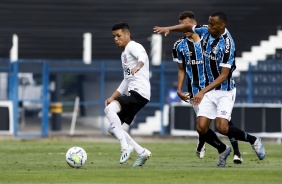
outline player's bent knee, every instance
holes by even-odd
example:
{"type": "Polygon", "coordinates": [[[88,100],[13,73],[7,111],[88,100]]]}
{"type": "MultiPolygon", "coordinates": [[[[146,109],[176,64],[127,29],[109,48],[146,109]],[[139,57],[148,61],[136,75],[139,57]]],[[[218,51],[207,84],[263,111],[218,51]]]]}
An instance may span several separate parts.
{"type": "Polygon", "coordinates": [[[205,128],[197,127],[197,132],[201,135],[207,133],[207,129],[205,128]]]}
{"type": "Polygon", "coordinates": [[[227,135],[228,131],[228,127],[220,126],[217,127],[216,125],[216,129],[220,134],[227,135]]]}
{"type": "Polygon", "coordinates": [[[197,132],[202,135],[203,134],[207,133],[207,132],[209,128],[209,127],[201,125],[202,124],[197,124],[196,127],[197,132]]]}
{"type": "Polygon", "coordinates": [[[107,106],[105,107],[104,112],[106,116],[112,113],[116,113],[120,112],[120,108],[118,104],[116,102],[112,103],[114,102],[111,103],[107,106]]]}
{"type": "Polygon", "coordinates": [[[109,112],[109,106],[107,106],[106,108],[105,106],[104,113],[107,115],[109,112]]]}
{"type": "Polygon", "coordinates": [[[218,118],[216,121],[215,127],[218,132],[225,135],[228,133],[228,127],[229,129],[228,121],[224,119],[218,118]]]}
{"type": "Polygon", "coordinates": [[[108,112],[108,108],[107,110],[108,105],[104,110],[104,113],[107,114],[108,112]]]}

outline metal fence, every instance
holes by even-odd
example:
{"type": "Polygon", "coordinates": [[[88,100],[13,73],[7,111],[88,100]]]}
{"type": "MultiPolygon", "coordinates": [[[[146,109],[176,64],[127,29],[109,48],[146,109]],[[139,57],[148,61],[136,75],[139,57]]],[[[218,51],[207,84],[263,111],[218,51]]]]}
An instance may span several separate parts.
{"type": "MultiPolygon", "coordinates": [[[[73,109],[76,97],[80,97],[80,116],[93,116],[98,117],[100,132],[104,134],[104,103],[105,99],[111,95],[113,91],[117,88],[123,77],[120,61],[94,61],[89,65],[84,64],[79,60],[22,60],[12,63],[7,59],[0,59],[1,84],[0,100],[9,100],[13,102],[14,122],[13,132],[15,136],[25,136],[46,137],[51,126],[52,130],[60,131],[60,123],[61,119],[50,117],[50,113],[55,112],[62,112],[55,107],[59,103],[64,109],[63,113],[71,113],[73,109]],[[21,109],[32,110],[40,114],[35,121],[41,121],[41,127],[37,134],[27,135],[19,133],[19,125],[22,120],[21,109]],[[24,74],[32,74],[32,80],[29,75],[22,75],[24,74]],[[2,79],[6,78],[6,83],[2,79]],[[40,88],[40,94],[37,92],[40,88]],[[29,96],[22,95],[29,94],[29,96]]],[[[160,66],[150,66],[151,76],[151,90],[152,94],[151,99],[147,106],[138,113],[134,123],[135,124],[146,121],[146,116],[153,116],[155,111],[161,111],[160,126],[160,134],[165,134],[164,117],[168,115],[164,113],[164,105],[167,104],[166,99],[167,91],[172,87],[174,82],[177,81],[177,64],[171,61],[163,61],[160,66]]],[[[253,91],[253,87],[251,83],[244,86],[240,85],[237,86],[237,91],[242,91],[240,87],[247,88],[246,99],[252,99],[253,91]]],[[[248,70],[245,82],[252,79],[252,70],[248,70]]],[[[184,86],[182,90],[187,90],[184,86]]]]}

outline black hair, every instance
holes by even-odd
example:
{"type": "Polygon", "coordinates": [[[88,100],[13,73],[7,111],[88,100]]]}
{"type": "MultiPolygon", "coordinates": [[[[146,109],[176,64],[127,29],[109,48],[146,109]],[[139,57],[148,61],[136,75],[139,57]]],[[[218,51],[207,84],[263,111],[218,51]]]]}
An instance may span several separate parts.
{"type": "Polygon", "coordinates": [[[196,20],[194,13],[191,11],[183,11],[179,16],[179,20],[183,20],[187,18],[189,18],[195,20],[196,20]]]}
{"type": "Polygon", "coordinates": [[[219,19],[220,20],[224,23],[226,24],[227,22],[227,15],[223,12],[215,12],[210,15],[212,17],[216,17],[216,15],[219,19]]]}
{"type": "Polygon", "coordinates": [[[119,30],[119,29],[126,30],[130,31],[130,28],[128,24],[123,22],[118,22],[120,23],[116,23],[112,28],[112,31],[119,30]]]}

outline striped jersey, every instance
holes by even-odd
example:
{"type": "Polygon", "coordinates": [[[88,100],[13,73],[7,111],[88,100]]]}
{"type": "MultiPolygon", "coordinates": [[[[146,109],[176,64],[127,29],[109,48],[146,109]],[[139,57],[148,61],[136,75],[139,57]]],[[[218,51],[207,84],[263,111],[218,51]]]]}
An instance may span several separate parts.
{"type": "Polygon", "coordinates": [[[201,42],[194,42],[190,40],[186,37],[183,37],[175,42],[172,53],[173,61],[180,63],[182,63],[186,71],[187,81],[188,92],[190,92],[193,96],[199,92],[201,90],[206,87],[207,84],[206,79],[204,63],[204,60],[202,52],[201,42]]]}
{"type": "Polygon", "coordinates": [[[216,39],[211,36],[206,25],[202,26],[198,25],[193,27],[193,31],[203,37],[201,42],[202,44],[205,66],[209,84],[211,84],[221,73],[222,67],[226,67],[230,68],[230,72],[228,78],[222,84],[215,88],[217,90],[223,90],[227,91],[231,90],[235,88],[235,83],[232,77],[232,72],[236,69],[235,60],[236,51],[235,48],[235,44],[228,30],[226,28],[224,33],[220,37],[216,39]]]}

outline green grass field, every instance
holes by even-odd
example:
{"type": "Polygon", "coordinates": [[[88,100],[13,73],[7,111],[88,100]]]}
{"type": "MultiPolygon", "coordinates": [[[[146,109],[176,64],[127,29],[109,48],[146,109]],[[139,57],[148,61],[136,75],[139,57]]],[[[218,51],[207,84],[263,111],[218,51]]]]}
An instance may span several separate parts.
{"type": "Polygon", "coordinates": [[[137,155],[132,154],[132,159],[128,160],[126,164],[119,164],[120,149],[117,141],[110,141],[100,142],[88,140],[66,139],[40,139],[36,140],[4,140],[0,141],[1,156],[0,171],[0,184],[33,184],[50,183],[54,184],[81,183],[93,183],[146,184],[150,183],[159,184],[174,184],[190,183],[194,184],[203,183],[211,184],[226,183],[243,184],[282,183],[282,146],[277,144],[265,144],[267,154],[265,160],[260,162],[249,144],[240,142],[240,148],[244,161],[242,165],[236,165],[232,163],[233,155],[229,156],[226,167],[220,168],[216,167],[217,159],[217,155],[216,150],[208,145],[205,157],[202,159],[198,159],[195,154],[195,141],[181,141],[177,140],[163,141],[147,141],[140,143],[150,150],[153,154],[152,158],[148,160],[144,166],[136,168],[132,167],[137,155]],[[66,151],[73,146],[80,146],[84,148],[88,154],[88,158],[87,162],[82,168],[76,169],[70,167],[66,164],[65,157],[66,151]]]}

